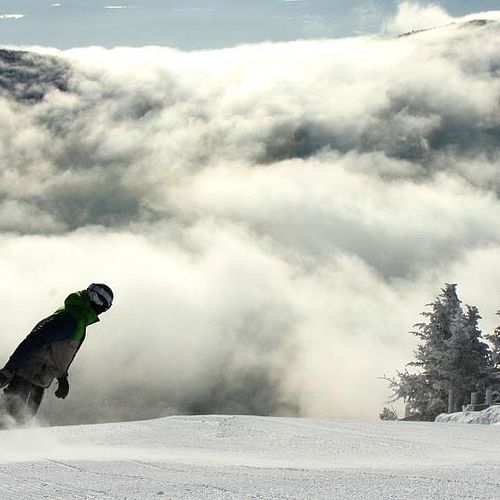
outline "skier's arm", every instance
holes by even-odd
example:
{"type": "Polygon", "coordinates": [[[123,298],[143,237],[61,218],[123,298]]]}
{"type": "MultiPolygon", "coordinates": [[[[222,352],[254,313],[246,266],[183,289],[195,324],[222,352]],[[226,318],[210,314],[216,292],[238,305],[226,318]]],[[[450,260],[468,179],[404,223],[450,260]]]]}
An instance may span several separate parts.
{"type": "Polygon", "coordinates": [[[14,352],[5,366],[5,369],[12,373],[16,373],[20,366],[25,362],[30,359],[32,355],[46,345],[56,341],[70,339],[74,334],[77,327],[77,321],[70,314],[60,313],[54,315],[39,323],[27,337],[22,341],[14,352]]]}

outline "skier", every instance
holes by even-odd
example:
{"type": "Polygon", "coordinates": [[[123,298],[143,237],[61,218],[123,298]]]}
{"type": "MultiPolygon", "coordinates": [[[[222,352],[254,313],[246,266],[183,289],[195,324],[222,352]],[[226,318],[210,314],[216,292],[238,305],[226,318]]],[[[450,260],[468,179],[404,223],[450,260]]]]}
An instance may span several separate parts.
{"type": "Polygon", "coordinates": [[[64,399],[69,394],[68,369],[85,338],[86,327],[99,321],[98,316],[110,308],[113,300],[113,293],[109,286],[102,284],[92,284],[85,290],[70,294],[66,299],[64,306],[48,317],[37,324],[31,332],[18,346],[3,369],[0,370],[0,388],[4,388],[4,402],[6,414],[13,418],[17,424],[27,423],[37,412],[43,397],[45,388],[49,387],[56,377],[58,381],[58,387],[55,393],[56,397],[64,399]]]}

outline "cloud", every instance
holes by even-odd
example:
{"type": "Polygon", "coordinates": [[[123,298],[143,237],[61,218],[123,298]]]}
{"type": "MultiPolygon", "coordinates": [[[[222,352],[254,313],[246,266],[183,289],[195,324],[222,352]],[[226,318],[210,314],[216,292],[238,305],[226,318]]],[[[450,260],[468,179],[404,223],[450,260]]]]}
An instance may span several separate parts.
{"type": "Polygon", "coordinates": [[[27,16],[24,14],[12,13],[14,14],[0,14],[0,20],[18,20],[23,18],[27,16]]]}
{"type": "Polygon", "coordinates": [[[386,24],[386,30],[390,33],[402,33],[443,26],[452,22],[453,18],[440,6],[435,4],[423,5],[419,3],[410,1],[404,1],[398,5],[398,9],[397,13],[391,21],[386,24]]]}
{"type": "Polygon", "coordinates": [[[54,423],[145,417],[176,412],[242,412],[331,416],[375,416],[389,393],[377,377],[394,372],[410,360],[414,341],[408,331],[445,281],[458,283],[462,300],[479,306],[488,332],[496,326],[498,272],[495,263],[500,256],[499,204],[500,84],[498,79],[500,30],[498,22],[473,22],[469,19],[404,37],[385,36],[242,46],[218,51],[183,52],[163,47],[16,51],[0,51],[0,312],[5,333],[0,340],[4,359],[38,320],[58,307],[67,293],[95,281],[109,282],[116,291],[116,306],[93,327],[71,371],[72,397],[63,403],[47,397],[43,413],[54,423]]]}
{"type": "Polygon", "coordinates": [[[134,9],[141,8],[140,6],[122,5],[107,5],[103,7],[106,9],[117,10],[131,9],[134,9]]]}

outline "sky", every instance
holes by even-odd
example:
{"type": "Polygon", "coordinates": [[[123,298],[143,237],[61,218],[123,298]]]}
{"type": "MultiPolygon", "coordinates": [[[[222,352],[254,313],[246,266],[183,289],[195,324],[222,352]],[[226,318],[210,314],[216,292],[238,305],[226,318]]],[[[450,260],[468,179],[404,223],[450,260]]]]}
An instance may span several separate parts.
{"type": "MultiPolygon", "coordinates": [[[[306,38],[343,37],[366,32],[373,33],[378,32],[386,19],[396,11],[398,3],[393,0],[165,0],[127,0],[116,2],[101,0],[78,1],[74,0],[2,0],[0,4],[0,44],[29,45],[39,45],[63,48],[97,45],[107,47],[157,45],[174,47],[186,50],[228,47],[240,44],[270,41],[287,41],[306,38]]],[[[452,15],[461,16],[471,11],[471,3],[464,0],[431,2],[444,8],[452,15]]],[[[478,0],[473,3],[473,11],[498,9],[498,0],[478,0]]]]}
{"type": "Polygon", "coordinates": [[[391,393],[381,377],[393,375],[411,361],[416,339],[409,332],[445,283],[458,283],[458,294],[464,303],[478,306],[485,334],[499,325],[500,284],[500,80],[500,11],[456,17],[440,6],[403,2],[377,35],[249,44],[220,50],[184,51],[169,47],[91,47],[66,50],[40,47],[27,51],[0,50],[0,270],[1,364],[35,324],[60,306],[68,294],[93,282],[109,283],[115,291],[114,307],[92,326],[70,372],[71,396],[65,401],[56,400],[49,390],[41,412],[53,423],[133,419],[176,413],[230,413],[376,418],[391,393]]]}

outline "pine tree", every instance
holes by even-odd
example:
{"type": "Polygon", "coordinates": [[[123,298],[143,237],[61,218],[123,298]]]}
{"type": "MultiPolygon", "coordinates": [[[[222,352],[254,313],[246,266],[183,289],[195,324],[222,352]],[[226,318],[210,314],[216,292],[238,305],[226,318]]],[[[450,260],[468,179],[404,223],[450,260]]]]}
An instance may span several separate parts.
{"type": "Polygon", "coordinates": [[[378,417],[382,420],[387,420],[391,421],[398,420],[398,417],[396,412],[393,408],[384,407],[378,417]]]}
{"type": "MultiPolygon", "coordinates": [[[[396,378],[388,380],[394,395],[392,401],[403,398],[409,410],[413,414],[424,420],[433,420],[440,412],[455,411],[468,402],[472,391],[484,391],[491,379],[491,353],[488,345],[483,342],[478,324],[480,318],[478,310],[475,306],[466,306],[467,311],[464,315],[456,290],[456,284],[446,284],[437,299],[428,305],[432,310],[421,314],[428,320],[415,325],[416,330],[412,332],[421,342],[415,351],[415,360],[406,366],[417,368],[416,374],[407,370],[398,373],[396,378]]],[[[500,348],[500,331],[498,337],[500,348]]]]}
{"type": "Polygon", "coordinates": [[[446,341],[446,348],[439,368],[440,374],[444,387],[454,395],[454,403],[452,411],[456,411],[470,401],[470,393],[478,391],[484,393],[488,383],[488,367],[490,355],[489,348],[482,340],[482,335],[477,324],[480,318],[478,310],[475,306],[466,306],[466,313],[459,314],[451,320],[450,336],[446,341]]]}
{"type": "MultiPolygon", "coordinates": [[[[408,365],[418,367],[422,371],[428,393],[426,399],[427,406],[424,412],[424,417],[432,419],[439,413],[447,410],[450,391],[455,391],[453,380],[450,374],[453,370],[453,360],[449,352],[449,345],[451,340],[455,335],[463,316],[461,304],[456,292],[456,284],[446,284],[434,302],[428,305],[433,311],[421,313],[429,321],[415,325],[417,331],[412,332],[422,341],[415,353],[416,360],[408,365]]],[[[455,406],[455,401],[451,404],[455,406]]],[[[453,399],[456,400],[456,394],[453,399]]]]}
{"type": "Polygon", "coordinates": [[[437,389],[433,384],[429,377],[424,373],[410,373],[407,369],[403,372],[398,372],[396,378],[391,379],[387,379],[393,392],[393,396],[389,402],[393,403],[399,399],[403,399],[406,405],[406,417],[417,417],[422,420],[432,420],[439,414],[446,411],[446,393],[437,389]]]}
{"type": "Polygon", "coordinates": [[[466,306],[467,310],[465,316],[465,325],[468,335],[468,345],[466,350],[467,358],[465,365],[469,367],[471,386],[471,391],[476,390],[482,392],[491,384],[491,372],[492,352],[488,344],[483,341],[482,337],[482,333],[479,328],[478,323],[481,317],[476,306],[466,306]]]}
{"type": "MultiPolygon", "coordinates": [[[[497,327],[493,334],[487,335],[486,334],[485,339],[490,343],[490,356],[488,368],[488,382],[491,388],[492,388],[498,392],[500,392],[500,327],[497,327]]],[[[500,316],[500,310],[496,314],[500,316]]]]}

